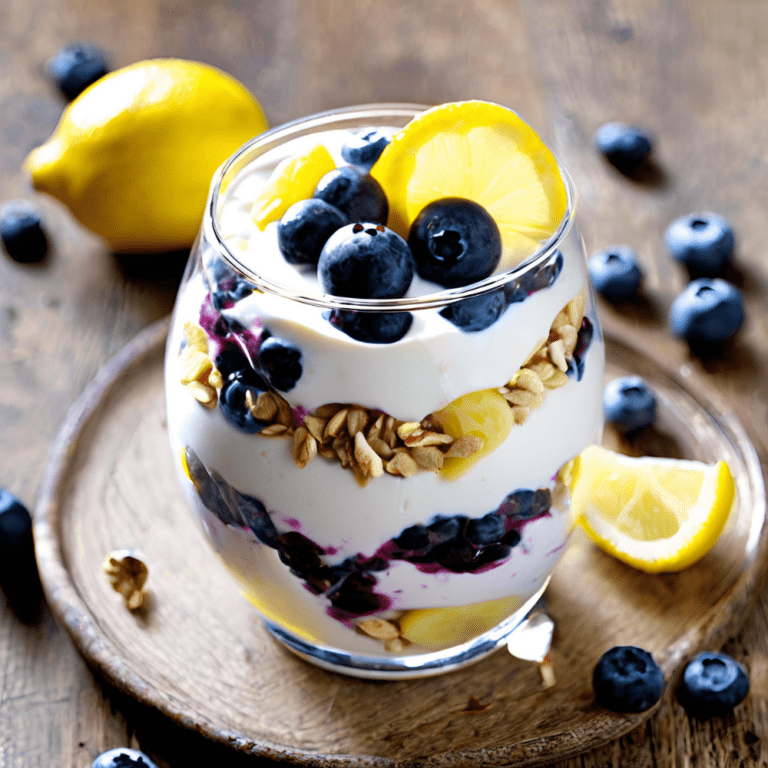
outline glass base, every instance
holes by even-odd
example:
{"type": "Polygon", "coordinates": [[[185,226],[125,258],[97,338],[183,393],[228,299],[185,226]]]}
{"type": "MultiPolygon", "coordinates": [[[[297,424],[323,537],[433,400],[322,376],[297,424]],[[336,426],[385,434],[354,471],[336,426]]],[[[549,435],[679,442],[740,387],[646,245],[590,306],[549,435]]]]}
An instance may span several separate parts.
{"type": "Polygon", "coordinates": [[[549,578],[543,586],[518,610],[492,629],[462,644],[438,651],[387,657],[362,655],[327,646],[311,644],[272,622],[264,620],[265,628],[292,652],[306,661],[327,670],[358,678],[384,680],[399,680],[431,676],[450,672],[479,661],[506,644],[511,636],[531,613],[544,593],[549,583],[549,578]]]}

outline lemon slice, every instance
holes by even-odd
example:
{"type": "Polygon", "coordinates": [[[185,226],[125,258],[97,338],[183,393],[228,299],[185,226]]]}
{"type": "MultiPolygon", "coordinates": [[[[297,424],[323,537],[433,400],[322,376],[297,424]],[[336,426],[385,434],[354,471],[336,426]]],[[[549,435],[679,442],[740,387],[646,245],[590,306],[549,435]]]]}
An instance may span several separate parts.
{"type": "Polygon", "coordinates": [[[442,105],[426,111],[406,125],[384,150],[370,173],[384,188],[390,207],[388,226],[406,238],[412,222],[425,205],[441,198],[458,197],[469,199],[483,206],[491,215],[500,229],[503,250],[501,266],[506,270],[529,256],[556,231],[565,213],[567,204],[566,189],[555,158],[533,129],[514,112],[500,105],[479,101],[468,101],[442,105]]]}
{"type": "Polygon", "coordinates": [[[301,154],[286,158],[278,164],[270,176],[265,186],[253,204],[251,213],[254,221],[262,231],[269,223],[280,219],[287,209],[296,202],[312,197],[321,178],[336,167],[333,159],[327,148],[320,143],[301,154]]]}
{"type": "Polygon", "coordinates": [[[694,564],[711,549],[725,526],[735,497],[735,484],[728,464],[722,460],[711,466],[698,461],[648,457],[629,457],[592,445],[576,458],[566,472],[571,489],[573,509],[585,531],[600,548],[628,564],[648,573],[675,572],[694,564]]]}

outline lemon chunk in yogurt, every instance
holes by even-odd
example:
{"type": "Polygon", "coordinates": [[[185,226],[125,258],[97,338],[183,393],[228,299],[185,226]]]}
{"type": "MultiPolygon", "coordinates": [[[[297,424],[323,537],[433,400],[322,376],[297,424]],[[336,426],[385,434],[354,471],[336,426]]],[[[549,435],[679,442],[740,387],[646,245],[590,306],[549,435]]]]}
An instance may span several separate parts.
{"type": "Polygon", "coordinates": [[[336,167],[333,159],[327,148],[321,144],[317,144],[303,153],[286,158],[277,165],[267,181],[265,186],[252,205],[252,217],[257,226],[263,231],[270,222],[279,220],[291,205],[302,200],[312,198],[316,187],[321,178],[336,167]]]}
{"type": "Polygon", "coordinates": [[[484,446],[466,458],[452,457],[446,459],[440,472],[447,479],[455,479],[464,473],[481,458],[499,447],[509,434],[514,423],[513,413],[504,397],[496,391],[488,389],[469,393],[458,398],[432,416],[452,438],[458,438],[464,435],[472,435],[481,439],[484,446]]]}
{"type": "Polygon", "coordinates": [[[520,606],[520,600],[515,596],[463,606],[411,610],[406,612],[399,621],[401,635],[414,644],[435,650],[463,643],[493,628],[520,606]]]}

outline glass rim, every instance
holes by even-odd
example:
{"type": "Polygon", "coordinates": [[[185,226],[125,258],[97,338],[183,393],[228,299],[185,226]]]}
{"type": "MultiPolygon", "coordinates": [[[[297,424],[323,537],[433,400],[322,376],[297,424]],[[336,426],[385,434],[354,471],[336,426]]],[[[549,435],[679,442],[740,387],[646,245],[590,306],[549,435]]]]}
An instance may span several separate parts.
{"type": "Polygon", "coordinates": [[[379,299],[353,298],[320,293],[311,294],[269,279],[253,270],[226,246],[221,235],[216,212],[224,179],[239,164],[259,150],[269,151],[288,139],[312,133],[321,128],[330,128],[344,118],[350,120],[383,120],[397,116],[411,119],[431,107],[427,105],[408,103],[382,103],[342,107],[317,113],[290,121],[267,130],[244,144],[218,168],[213,177],[202,224],[202,232],[209,244],[226,263],[260,291],[322,309],[338,309],[365,312],[385,312],[414,311],[444,307],[472,297],[483,295],[501,289],[508,283],[538,268],[555,254],[574,224],[577,195],[570,175],[554,156],[566,189],[566,209],[556,231],[533,253],[521,263],[512,268],[466,286],[442,290],[419,296],[379,299]]]}

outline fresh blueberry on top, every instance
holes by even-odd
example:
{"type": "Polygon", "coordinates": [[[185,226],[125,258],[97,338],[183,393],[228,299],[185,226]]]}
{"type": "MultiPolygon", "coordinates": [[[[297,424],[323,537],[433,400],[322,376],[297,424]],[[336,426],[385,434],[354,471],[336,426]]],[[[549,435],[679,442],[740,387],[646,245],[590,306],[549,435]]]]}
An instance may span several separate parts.
{"type": "Polygon", "coordinates": [[[310,199],[297,202],[288,208],[278,223],[277,228],[278,245],[286,261],[292,264],[317,264],[322,249],[329,237],[337,230],[345,225],[349,220],[342,212],[324,200],[318,199],[310,199]]]}
{"type": "Polygon", "coordinates": [[[388,203],[385,193],[377,181],[371,176],[352,166],[345,166],[331,171],[322,177],[315,190],[314,198],[320,199],[340,210],[346,217],[348,222],[371,222],[385,224],[388,216],[388,203]]]}
{"type": "Polygon", "coordinates": [[[370,170],[385,148],[391,141],[396,129],[382,128],[375,128],[360,131],[349,136],[341,148],[341,155],[345,161],[366,171],[370,170]]]}
{"type": "Polygon", "coordinates": [[[700,278],[691,282],[673,302],[670,312],[670,328],[673,334],[693,344],[716,344],[724,342],[733,337],[740,328],[744,320],[743,300],[740,291],[730,283],[721,279],[700,278]]]}
{"type": "Polygon", "coordinates": [[[157,768],[156,765],[148,756],[141,752],[130,748],[116,748],[100,754],[92,763],[92,768],[157,768]]]}
{"type": "Polygon", "coordinates": [[[630,376],[614,379],[605,386],[603,394],[603,408],[606,419],[625,432],[630,432],[645,427],[652,426],[656,417],[657,404],[655,395],[642,378],[638,376],[630,376]]]}
{"type": "Polygon", "coordinates": [[[419,275],[423,278],[448,288],[464,286],[485,278],[492,274],[500,260],[502,249],[500,232],[494,220],[484,208],[475,202],[461,198],[446,198],[429,203],[416,217],[409,232],[408,243],[413,253],[419,275]]]}
{"type": "Polygon", "coordinates": [[[468,332],[477,332],[489,327],[498,320],[507,307],[507,301],[504,289],[500,288],[491,292],[467,298],[449,305],[440,311],[441,315],[463,331],[468,332]]]}
{"type": "Polygon", "coordinates": [[[665,686],[663,673],[654,660],[651,654],[640,648],[632,646],[616,646],[607,651],[599,660],[593,672],[593,686],[598,704],[610,710],[618,712],[642,712],[654,705],[661,697],[665,686]]]}
{"type": "Polygon", "coordinates": [[[713,213],[694,213],[677,219],[667,229],[664,236],[667,249],[672,258],[684,264],[693,277],[714,277],[720,275],[731,259],[735,244],[734,234],[730,225],[723,217],[713,213]]]}
{"type": "Polygon", "coordinates": [[[264,381],[251,367],[232,373],[225,381],[220,392],[219,405],[222,412],[229,422],[238,429],[248,434],[254,434],[267,426],[266,422],[256,419],[249,407],[248,400],[255,404],[259,394],[267,391],[268,387],[264,381]]]}
{"type": "Polygon", "coordinates": [[[413,320],[413,315],[409,312],[363,312],[336,309],[331,311],[328,317],[330,323],[355,340],[367,343],[386,344],[394,343],[404,337],[410,328],[413,320]]]}
{"type": "Polygon", "coordinates": [[[678,698],[685,708],[689,715],[702,719],[726,715],[745,699],[749,689],[749,679],[743,666],[726,654],[714,652],[703,652],[696,656],[685,668],[681,685],[677,692],[678,698]]]}
{"type": "Polygon", "coordinates": [[[354,223],[337,230],[329,239],[322,250],[318,264],[318,274],[324,291],[328,294],[356,298],[401,298],[407,291],[413,278],[414,268],[413,258],[406,242],[398,235],[381,224],[369,223],[354,223]]]}
{"type": "Polygon", "coordinates": [[[610,122],[601,126],[596,133],[594,139],[598,151],[612,164],[624,174],[631,174],[650,154],[652,147],[652,142],[648,133],[639,127],[617,122],[610,122]]]}
{"type": "Polygon", "coordinates": [[[104,52],[95,46],[85,43],[76,43],[63,47],[51,60],[48,65],[48,71],[54,82],[67,99],[71,100],[78,96],[83,90],[109,72],[109,65],[104,52]]]}
{"type": "Polygon", "coordinates": [[[258,356],[259,366],[272,387],[278,390],[287,392],[294,388],[302,374],[302,351],[298,346],[280,338],[270,336],[260,344],[258,356]]]}
{"type": "Polygon", "coordinates": [[[596,290],[609,301],[619,301],[631,298],[637,294],[642,280],[642,272],[639,266],[636,253],[627,246],[616,246],[598,251],[592,255],[589,261],[589,271],[592,282],[596,290]]]}
{"type": "Polygon", "coordinates": [[[44,258],[48,250],[48,241],[42,225],[41,217],[34,207],[25,201],[20,200],[7,203],[0,210],[0,237],[9,256],[17,262],[28,263],[39,261],[44,258]]]}

